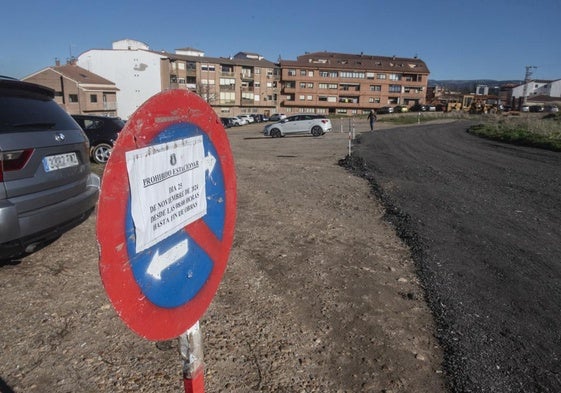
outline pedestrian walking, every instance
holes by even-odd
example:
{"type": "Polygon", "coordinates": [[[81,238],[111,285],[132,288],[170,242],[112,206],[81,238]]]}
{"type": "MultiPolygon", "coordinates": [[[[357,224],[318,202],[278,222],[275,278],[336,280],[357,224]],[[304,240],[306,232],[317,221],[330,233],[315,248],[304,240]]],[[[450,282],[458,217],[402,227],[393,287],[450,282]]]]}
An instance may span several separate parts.
{"type": "Polygon", "coordinates": [[[368,117],[368,118],[370,125],[370,131],[372,131],[374,130],[374,126],[377,119],[377,117],[376,112],[372,109],[369,114],[368,117]]]}

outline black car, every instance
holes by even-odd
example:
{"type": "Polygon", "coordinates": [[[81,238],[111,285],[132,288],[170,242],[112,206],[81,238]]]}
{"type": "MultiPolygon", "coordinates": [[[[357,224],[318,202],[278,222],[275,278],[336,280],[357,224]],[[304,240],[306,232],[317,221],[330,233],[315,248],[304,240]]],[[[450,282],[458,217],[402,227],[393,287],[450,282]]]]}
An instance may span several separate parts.
{"type": "Polygon", "coordinates": [[[118,134],[126,124],[120,117],[111,117],[88,115],[71,115],[86,134],[90,143],[90,157],[93,162],[100,164],[105,164],[108,160],[115,141],[117,140],[118,134]]]}
{"type": "Polygon", "coordinates": [[[233,118],[225,117],[220,117],[221,121],[225,129],[226,128],[234,127],[235,125],[232,119],[233,118]]]}
{"type": "Polygon", "coordinates": [[[255,123],[260,123],[264,121],[264,116],[260,114],[251,114],[250,116],[253,118],[255,123]]]}
{"type": "Polygon", "coordinates": [[[100,178],[90,171],[88,140],[76,122],[54,101],[55,91],[46,87],[0,76],[0,261],[17,259],[32,253],[53,242],[64,233],[87,219],[94,210],[99,194],[100,178]]]}
{"type": "Polygon", "coordinates": [[[540,105],[531,105],[529,108],[529,112],[542,112],[544,111],[544,107],[540,105]]]}
{"type": "Polygon", "coordinates": [[[376,110],[377,114],[387,114],[395,112],[393,107],[385,106],[380,108],[379,108],[376,110]]]}
{"type": "Polygon", "coordinates": [[[414,104],[409,110],[409,111],[414,112],[424,112],[428,110],[427,106],[420,104],[414,104]]]}

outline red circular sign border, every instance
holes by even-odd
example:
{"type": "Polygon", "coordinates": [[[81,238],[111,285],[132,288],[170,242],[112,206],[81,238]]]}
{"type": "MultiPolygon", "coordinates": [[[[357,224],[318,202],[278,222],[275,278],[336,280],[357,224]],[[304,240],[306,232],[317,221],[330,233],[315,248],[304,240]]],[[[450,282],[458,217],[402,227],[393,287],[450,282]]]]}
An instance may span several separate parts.
{"type": "Polygon", "coordinates": [[[226,267],[233,239],[236,216],[236,181],[233,158],[227,136],[220,120],[209,105],[196,94],[183,90],[170,90],[155,95],[139,108],[130,118],[121,132],[104,171],[97,217],[97,235],[100,252],[99,268],[103,284],[114,307],[127,326],[141,336],[153,340],[164,340],[178,337],[201,318],[215,295],[226,267]],[[210,277],[194,298],[184,305],[171,309],[161,308],[149,302],[134,279],[127,252],[126,242],[125,217],[130,193],[125,153],[130,150],[138,149],[149,146],[154,137],[168,127],[178,123],[192,123],[206,133],[218,154],[217,165],[221,165],[224,177],[225,199],[225,221],[222,239],[217,239],[201,219],[185,227],[189,236],[208,252],[214,264],[210,277]]]}

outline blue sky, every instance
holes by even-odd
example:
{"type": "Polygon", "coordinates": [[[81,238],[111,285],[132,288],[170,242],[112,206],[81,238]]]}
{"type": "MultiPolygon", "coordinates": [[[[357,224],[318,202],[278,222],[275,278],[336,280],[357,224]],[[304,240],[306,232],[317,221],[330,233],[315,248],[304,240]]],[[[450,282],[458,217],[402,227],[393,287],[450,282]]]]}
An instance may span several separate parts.
{"type": "Polygon", "coordinates": [[[438,0],[428,1],[406,0],[357,0],[351,1],[317,0],[214,0],[184,1],[174,0],[50,0],[8,0],[2,3],[2,22],[0,26],[0,74],[20,78],[54,64],[56,57],[63,62],[71,56],[77,56],[89,49],[110,48],[113,41],[128,38],[144,42],[154,50],[173,51],[178,48],[192,47],[205,51],[207,56],[224,57],[243,51],[259,53],[273,62],[280,58],[291,60],[306,52],[326,51],[387,56],[412,57],[416,55],[426,62],[431,72],[430,79],[524,79],[525,66],[536,66],[532,74],[534,79],[561,79],[561,0],[438,0]]]}

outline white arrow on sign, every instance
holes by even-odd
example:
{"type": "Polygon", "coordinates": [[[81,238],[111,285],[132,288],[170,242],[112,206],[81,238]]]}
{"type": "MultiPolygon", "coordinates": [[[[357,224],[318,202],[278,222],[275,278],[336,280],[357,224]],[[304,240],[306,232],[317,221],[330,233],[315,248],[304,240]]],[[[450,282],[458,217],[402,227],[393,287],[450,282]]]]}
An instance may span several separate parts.
{"type": "Polygon", "coordinates": [[[155,253],[148,267],[147,272],[150,275],[155,279],[160,280],[161,278],[161,273],[170,266],[179,261],[180,258],[187,254],[188,250],[188,241],[186,238],[185,240],[176,245],[172,247],[161,255],[159,253],[159,248],[155,253]]]}
{"type": "Polygon", "coordinates": [[[209,176],[211,174],[214,168],[216,162],[216,158],[212,155],[209,152],[206,157],[204,159],[204,166],[205,170],[209,172],[209,176]]]}

